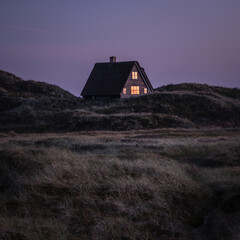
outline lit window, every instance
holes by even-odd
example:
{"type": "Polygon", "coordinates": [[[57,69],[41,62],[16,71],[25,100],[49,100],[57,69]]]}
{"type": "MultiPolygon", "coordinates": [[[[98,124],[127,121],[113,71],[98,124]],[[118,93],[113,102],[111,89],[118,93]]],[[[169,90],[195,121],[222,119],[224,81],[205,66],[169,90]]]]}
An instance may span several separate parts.
{"type": "Polygon", "coordinates": [[[132,79],[137,79],[137,72],[132,72],[132,79]]]}
{"type": "Polygon", "coordinates": [[[123,88],[123,94],[126,94],[126,88],[123,88]]]}
{"type": "Polygon", "coordinates": [[[144,93],[147,94],[147,88],[144,88],[144,93]]]}
{"type": "Polygon", "coordinates": [[[139,86],[131,86],[131,94],[139,94],[139,86]]]}

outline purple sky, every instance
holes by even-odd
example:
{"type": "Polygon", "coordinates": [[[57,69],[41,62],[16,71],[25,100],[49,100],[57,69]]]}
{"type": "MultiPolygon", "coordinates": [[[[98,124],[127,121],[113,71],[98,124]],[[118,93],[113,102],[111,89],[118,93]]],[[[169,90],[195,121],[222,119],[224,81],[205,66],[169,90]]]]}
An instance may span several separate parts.
{"type": "Polygon", "coordinates": [[[27,80],[32,79],[56,84],[73,93],[79,95],[95,63],[109,61],[109,56],[117,56],[117,61],[137,60],[144,67],[153,86],[156,87],[172,83],[193,82],[232,87],[240,87],[240,0],[69,0],[43,0],[39,1],[27,0],[1,0],[0,9],[0,69],[11,72],[27,80]]]}

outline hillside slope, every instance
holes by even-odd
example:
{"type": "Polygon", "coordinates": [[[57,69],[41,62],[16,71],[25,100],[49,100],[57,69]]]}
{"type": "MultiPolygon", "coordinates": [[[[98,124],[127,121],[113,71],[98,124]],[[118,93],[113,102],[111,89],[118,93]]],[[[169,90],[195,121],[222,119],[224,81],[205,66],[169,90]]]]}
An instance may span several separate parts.
{"type": "Polygon", "coordinates": [[[149,129],[173,127],[174,128],[181,127],[185,128],[194,127],[240,127],[240,90],[236,89],[224,88],[198,84],[185,84],[164,86],[155,90],[153,94],[126,99],[112,100],[85,100],[76,97],[58,87],[44,83],[24,81],[8,73],[1,72],[0,77],[0,131],[33,132],[61,132],[85,130],[118,130],[149,129]]]}
{"type": "Polygon", "coordinates": [[[155,90],[157,91],[162,92],[185,91],[191,91],[199,93],[207,93],[218,94],[222,96],[231,97],[231,98],[240,99],[240,89],[236,88],[230,88],[215,86],[210,86],[206,84],[188,83],[181,83],[183,84],[178,84],[174,85],[172,84],[165,86],[160,87],[155,90]]]}
{"type": "Polygon", "coordinates": [[[38,98],[41,97],[58,97],[62,98],[65,97],[69,98],[73,97],[73,95],[67,91],[66,91],[55,85],[44,83],[46,82],[37,82],[32,80],[26,81],[25,81],[18,77],[10,73],[3,71],[0,70],[0,94],[5,94],[12,96],[16,96],[25,98],[30,97],[38,98]]]}

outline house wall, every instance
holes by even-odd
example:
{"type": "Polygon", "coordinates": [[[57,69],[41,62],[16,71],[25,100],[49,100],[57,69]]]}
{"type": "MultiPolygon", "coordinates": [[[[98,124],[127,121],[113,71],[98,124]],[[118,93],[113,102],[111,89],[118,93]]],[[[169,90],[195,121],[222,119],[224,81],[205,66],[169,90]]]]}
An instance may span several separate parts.
{"type": "Polygon", "coordinates": [[[144,88],[148,88],[147,87],[144,82],[141,76],[136,67],[137,66],[134,66],[131,73],[128,78],[128,79],[125,84],[124,88],[126,88],[126,95],[125,93],[124,95],[122,90],[120,98],[127,98],[135,96],[143,95],[147,95],[145,94],[144,93],[144,88]],[[139,86],[139,94],[131,94],[131,86],[139,86]],[[132,72],[138,72],[138,79],[132,79],[132,72]]]}

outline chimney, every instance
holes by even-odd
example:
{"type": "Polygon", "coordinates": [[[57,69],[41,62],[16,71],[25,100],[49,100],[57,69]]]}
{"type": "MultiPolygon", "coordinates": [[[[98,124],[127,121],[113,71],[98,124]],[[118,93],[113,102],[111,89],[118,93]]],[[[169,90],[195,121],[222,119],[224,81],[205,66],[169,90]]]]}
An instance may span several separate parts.
{"type": "Polygon", "coordinates": [[[111,56],[110,59],[110,63],[115,63],[116,61],[116,57],[115,56],[111,56]]]}

